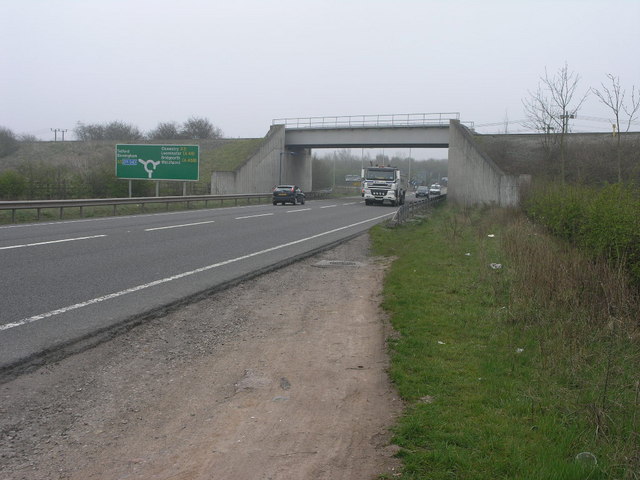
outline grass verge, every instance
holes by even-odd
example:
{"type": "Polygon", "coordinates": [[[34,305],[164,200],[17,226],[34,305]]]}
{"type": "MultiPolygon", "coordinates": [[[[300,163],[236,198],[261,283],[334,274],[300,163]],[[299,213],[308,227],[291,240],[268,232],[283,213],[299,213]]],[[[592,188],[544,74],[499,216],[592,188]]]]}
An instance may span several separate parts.
{"type": "Polygon", "coordinates": [[[640,359],[637,304],[619,272],[610,272],[605,265],[596,266],[536,230],[518,214],[501,210],[457,210],[449,206],[435,209],[425,222],[397,228],[375,227],[372,232],[375,253],[396,258],[386,279],[383,306],[389,313],[399,337],[390,341],[392,360],[390,375],[407,406],[393,437],[404,463],[402,478],[415,479],[640,479],[639,400],[640,359]],[[606,297],[611,301],[593,302],[606,297]]]}

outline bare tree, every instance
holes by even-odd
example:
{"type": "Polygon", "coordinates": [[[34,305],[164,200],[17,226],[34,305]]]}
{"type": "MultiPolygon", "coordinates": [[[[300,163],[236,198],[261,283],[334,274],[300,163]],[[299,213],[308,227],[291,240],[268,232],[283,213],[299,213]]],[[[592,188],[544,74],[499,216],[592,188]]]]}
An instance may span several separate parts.
{"type": "Polygon", "coordinates": [[[217,127],[213,126],[209,120],[205,118],[191,117],[184,124],[181,133],[184,138],[193,139],[206,139],[221,138],[223,134],[221,130],[217,127]]]}
{"type": "Polygon", "coordinates": [[[175,122],[161,122],[155,129],[148,133],[148,137],[153,140],[167,140],[178,139],[182,137],[179,131],[179,125],[175,122]]]}
{"type": "Polygon", "coordinates": [[[105,126],[105,140],[123,140],[132,141],[139,140],[143,138],[142,132],[136,126],[120,121],[112,121],[105,126]]]}
{"type": "Polygon", "coordinates": [[[113,121],[105,125],[95,124],[84,124],[79,121],[74,131],[79,141],[113,140],[119,141],[121,140],[132,141],[139,140],[144,136],[136,126],[119,121],[113,121]]]}
{"type": "Polygon", "coordinates": [[[565,180],[565,136],[569,129],[569,120],[574,117],[588,96],[589,90],[579,97],[577,91],[580,78],[578,74],[569,71],[566,61],[564,65],[555,75],[551,76],[545,69],[545,76],[540,78],[540,83],[536,92],[530,94],[528,99],[523,100],[525,111],[529,119],[530,125],[538,131],[542,132],[549,137],[553,133],[559,136],[560,162],[562,184],[565,180]]]}
{"type": "Polygon", "coordinates": [[[104,140],[104,126],[96,124],[85,124],[81,122],[78,122],[74,132],[78,140],[83,141],[104,140]]]}
{"type": "Polygon", "coordinates": [[[9,155],[15,151],[19,148],[18,140],[16,136],[13,131],[8,128],[4,127],[0,127],[0,158],[4,157],[9,155]]]}
{"type": "Polygon", "coordinates": [[[619,77],[609,74],[607,75],[612,85],[609,87],[602,83],[600,89],[593,89],[593,91],[600,101],[610,109],[614,116],[613,125],[614,133],[617,143],[616,147],[617,159],[618,182],[622,183],[622,175],[621,160],[622,156],[621,141],[623,132],[621,129],[622,116],[626,115],[626,125],[624,125],[624,133],[628,132],[633,121],[637,118],[640,107],[640,91],[636,91],[636,87],[632,85],[630,105],[625,104],[625,99],[626,91],[620,87],[619,77]]]}

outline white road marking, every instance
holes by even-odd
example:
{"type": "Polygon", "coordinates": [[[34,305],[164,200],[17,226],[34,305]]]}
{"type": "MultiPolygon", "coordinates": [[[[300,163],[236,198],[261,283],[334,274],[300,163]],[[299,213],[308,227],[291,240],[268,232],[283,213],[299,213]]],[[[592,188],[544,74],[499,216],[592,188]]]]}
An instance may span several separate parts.
{"type": "Polygon", "coordinates": [[[270,216],[275,215],[272,213],[268,213],[264,214],[259,214],[246,216],[236,217],[235,220],[246,219],[259,217],[270,216]]]}
{"type": "Polygon", "coordinates": [[[91,239],[105,237],[108,235],[95,235],[93,236],[81,237],[65,239],[50,241],[25,244],[14,245],[10,246],[0,247],[0,250],[4,250],[37,246],[59,243],[74,241],[91,239]]]}
{"type": "Polygon", "coordinates": [[[140,285],[103,296],[34,316],[23,319],[16,322],[0,325],[0,331],[2,331],[21,326],[61,314],[122,296],[193,275],[233,263],[308,241],[347,229],[378,220],[394,214],[393,212],[334,229],[304,238],[258,251],[242,256],[234,258],[200,268],[140,285]]]}
{"type": "MultiPolygon", "coordinates": [[[[202,210],[218,210],[218,208],[209,207],[205,209],[189,210],[183,210],[170,212],[152,213],[126,215],[111,217],[105,217],[91,218],[72,220],[63,220],[51,222],[43,222],[19,224],[0,225],[0,230],[14,228],[37,227],[43,226],[67,224],[106,221],[110,221],[130,218],[135,217],[145,217],[160,216],[175,215],[190,214],[198,212],[202,210]]],[[[258,207],[264,207],[271,204],[254,204],[256,205],[238,206],[233,206],[223,207],[226,209],[242,209],[258,207]]]]}
{"type": "Polygon", "coordinates": [[[145,231],[153,231],[167,229],[186,227],[199,225],[206,224],[214,223],[213,219],[210,221],[206,221],[198,222],[187,224],[174,225],[161,227],[151,228],[145,229],[145,231]]]}
{"type": "Polygon", "coordinates": [[[284,213],[295,213],[299,212],[308,211],[312,209],[310,208],[302,208],[304,209],[289,210],[284,213]]]}
{"type": "Polygon", "coordinates": [[[322,209],[329,208],[333,208],[338,206],[335,203],[334,205],[330,205],[319,207],[322,209]]]}

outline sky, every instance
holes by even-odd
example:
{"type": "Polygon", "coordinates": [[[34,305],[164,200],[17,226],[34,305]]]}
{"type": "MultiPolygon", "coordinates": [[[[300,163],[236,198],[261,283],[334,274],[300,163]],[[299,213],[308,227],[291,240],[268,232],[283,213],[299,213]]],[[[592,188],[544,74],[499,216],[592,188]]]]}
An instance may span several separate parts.
{"type": "MultiPolygon", "coordinates": [[[[256,138],[265,136],[274,118],[449,112],[459,112],[461,121],[473,122],[479,133],[526,131],[518,122],[526,118],[522,102],[536,90],[545,71],[552,75],[565,66],[580,77],[579,93],[608,82],[606,74],[614,74],[630,96],[632,86],[640,87],[640,0],[483,0],[103,0],[0,0],[0,126],[11,129],[16,135],[29,134],[44,140],[53,140],[53,129],[67,129],[67,140],[79,122],[97,125],[119,120],[149,132],[161,122],[183,122],[192,117],[206,117],[229,138],[256,138]]],[[[610,131],[610,111],[591,94],[574,120],[573,131],[610,131]]]]}

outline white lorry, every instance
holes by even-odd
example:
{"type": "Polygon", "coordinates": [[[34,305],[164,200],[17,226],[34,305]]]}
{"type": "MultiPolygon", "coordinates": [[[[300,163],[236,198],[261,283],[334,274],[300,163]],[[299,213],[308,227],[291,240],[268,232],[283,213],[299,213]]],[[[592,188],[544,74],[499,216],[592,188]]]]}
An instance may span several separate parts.
{"type": "Polygon", "coordinates": [[[394,206],[405,204],[406,186],[405,180],[402,176],[399,168],[390,166],[372,166],[362,169],[362,195],[366,205],[371,205],[375,203],[382,204],[387,202],[394,206]]]}

